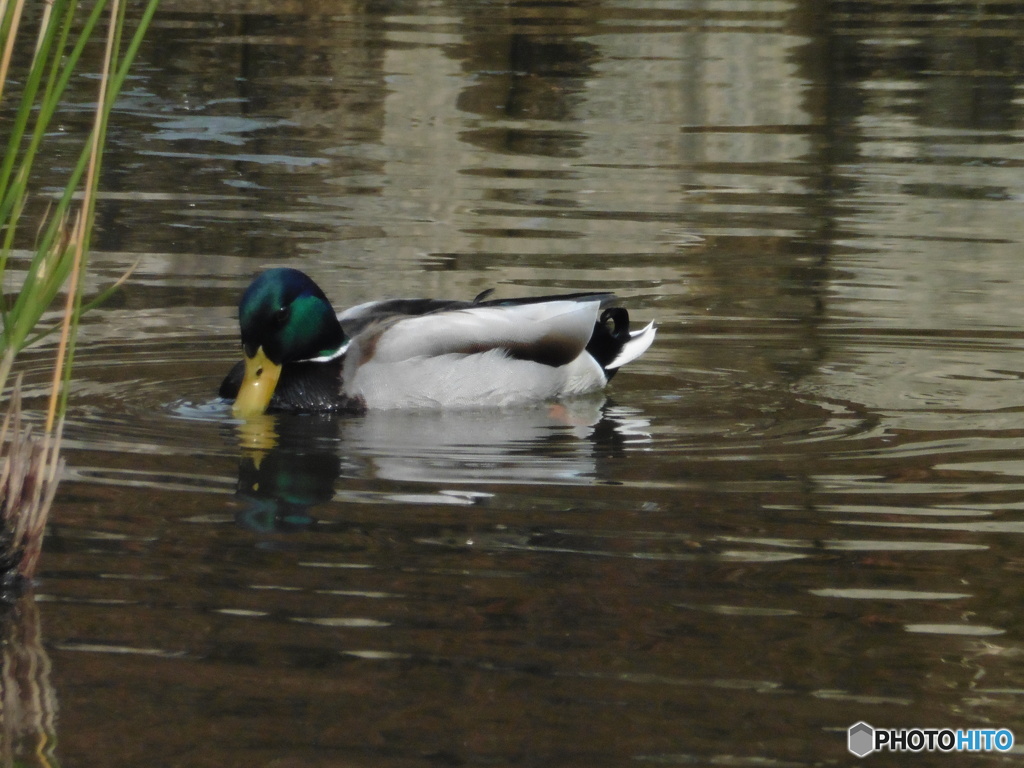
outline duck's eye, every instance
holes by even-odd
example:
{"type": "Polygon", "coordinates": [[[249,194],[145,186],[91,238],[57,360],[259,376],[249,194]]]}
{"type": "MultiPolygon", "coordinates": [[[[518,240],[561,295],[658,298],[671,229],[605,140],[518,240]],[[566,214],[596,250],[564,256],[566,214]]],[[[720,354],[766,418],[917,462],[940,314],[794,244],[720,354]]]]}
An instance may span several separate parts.
{"type": "Polygon", "coordinates": [[[273,322],[278,326],[283,326],[286,322],[290,313],[290,307],[284,306],[274,312],[273,317],[273,322]]]}

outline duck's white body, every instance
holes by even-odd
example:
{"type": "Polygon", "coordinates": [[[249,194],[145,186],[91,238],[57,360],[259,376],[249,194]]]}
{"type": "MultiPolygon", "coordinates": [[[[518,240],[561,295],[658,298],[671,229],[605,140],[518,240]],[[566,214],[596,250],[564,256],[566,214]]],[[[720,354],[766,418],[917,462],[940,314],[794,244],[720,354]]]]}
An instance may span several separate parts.
{"type": "MultiPolygon", "coordinates": [[[[437,408],[468,408],[484,406],[505,406],[582,394],[603,388],[609,380],[604,368],[586,351],[603,305],[599,299],[583,300],[559,300],[525,304],[477,306],[416,316],[383,317],[360,329],[346,346],[342,377],[345,394],[360,399],[368,409],[437,408]]],[[[653,323],[633,333],[607,369],[614,369],[641,355],[653,342],[655,330],[653,323]]],[[[348,309],[337,316],[343,327],[358,324],[377,311],[383,302],[373,302],[348,309]]]]}
{"type": "Polygon", "coordinates": [[[346,383],[346,392],[362,399],[368,409],[503,407],[533,401],[541,401],[594,391],[604,386],[606,379],[599,365],[590,356],[582,356],[568,365],[555,368],[531,361],[516,360],[497,349],[475,354],[449,354],[384,363],[371,362],[357,368],[346,383]]]}

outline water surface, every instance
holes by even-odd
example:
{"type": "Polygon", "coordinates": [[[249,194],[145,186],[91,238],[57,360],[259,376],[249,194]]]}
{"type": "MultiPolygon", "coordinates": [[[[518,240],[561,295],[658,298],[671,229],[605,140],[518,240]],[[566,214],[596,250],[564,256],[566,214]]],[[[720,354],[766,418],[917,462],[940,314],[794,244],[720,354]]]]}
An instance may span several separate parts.
{"type": "MultiPolygon", "coordinates": [[[[1021,304],[1022,31],[1015,2],[899,7],[874,2],[681,2],[231,3],[213,12],[187,0],[165,1],[113,124],[91,281],[104,285],[138,262],[128,286],[84,326],[68,425],[68,465],[47,539],[37,598],[49,750],[65,766],[814,765],[846,762],[846,728],[860,719],[881,727],[1009,728],[1023,734],[1019,580],[1024,569],[1024,408],[1024,311],[1021,304]],[[372,414],[371,418],[270,417],[241,426],[213,393],[239,351],[234,305],[253,273],[280,264],[309,271],[340,307],[381,296],[471,297],[492,286],[502,297],[597,289],[616,291],[637,321],[660,323],[655,347],[616,377],[606,396],[506,412],[372,414]]],[[[45,381],[45,346],[25,359],[37,407],[45,381]]],[[[78,126],[53,139],[56,172],[78,126]]],[[[915,764],[948,763],[948,755],[916,755],[915,764]]]]}

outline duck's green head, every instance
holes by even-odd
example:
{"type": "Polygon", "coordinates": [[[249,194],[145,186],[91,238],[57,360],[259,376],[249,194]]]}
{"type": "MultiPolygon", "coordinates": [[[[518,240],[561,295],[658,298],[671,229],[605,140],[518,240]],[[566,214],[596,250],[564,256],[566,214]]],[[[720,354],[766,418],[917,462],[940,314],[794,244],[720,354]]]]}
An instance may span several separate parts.
{"type": "Polygon", "coordinates": [[[294,269],[279,268],[266,271],[257,277],[243,294],[239,306],[239,317],[243,350],[245,355],[245,375],[233,408],[234,416],[245,417],[264,412],[269,404],[283,366],[292,362],[329,359],[338,354],[347,341],[328,298],[306,274],[294,269]]]}

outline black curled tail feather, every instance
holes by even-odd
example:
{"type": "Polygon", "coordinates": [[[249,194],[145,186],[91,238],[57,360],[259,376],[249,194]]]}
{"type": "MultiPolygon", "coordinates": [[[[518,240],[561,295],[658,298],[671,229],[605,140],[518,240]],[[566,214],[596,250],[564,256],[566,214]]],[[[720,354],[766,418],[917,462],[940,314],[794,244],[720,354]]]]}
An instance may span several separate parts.
{"type": "Polygon", "coordinates": [[[604,371],[609,381],[614,375],[618,368],[608,370],[607,366],[611,364],[625,345],[631,338],[629,329],[630,325],[628,312],[625,308],[613,307],[604,310],[595,326],[592,336],[586,347],[586,351],[597,361],[604,371]]]}

